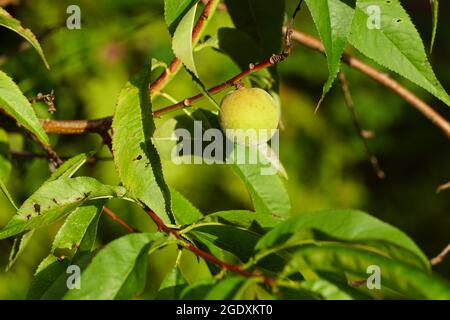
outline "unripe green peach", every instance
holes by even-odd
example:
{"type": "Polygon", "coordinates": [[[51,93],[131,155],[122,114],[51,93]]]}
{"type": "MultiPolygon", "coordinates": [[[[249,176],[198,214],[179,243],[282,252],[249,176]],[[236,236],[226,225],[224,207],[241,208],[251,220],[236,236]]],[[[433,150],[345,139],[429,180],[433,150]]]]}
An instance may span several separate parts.
{"type": "Polygon", "coordinates": [[[253,144],[264,143],[270,140],[279,122],[279,113],[276,108],[274,100],[270,94],[263,90],[258,88],[246,88],[242,87],[226,95],[221,102],[219,114],[219,120],[221,127],[225,132],[228,138],[240,144],[253,144]],[[252,136],[250,133],[252,132],[256,134],[252,136]]]}

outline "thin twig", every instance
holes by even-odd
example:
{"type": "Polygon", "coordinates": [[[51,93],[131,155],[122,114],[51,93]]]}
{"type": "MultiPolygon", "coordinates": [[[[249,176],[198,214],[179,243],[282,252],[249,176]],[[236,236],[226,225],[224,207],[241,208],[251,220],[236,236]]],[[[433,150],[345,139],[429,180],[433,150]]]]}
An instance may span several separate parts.
{"type": "Polygon", "coordinates": [[[445,190],[446,190],[450,189],[450,180],[449,182],[441,185],[437,188],[436,192],[439,193],[445,190]]]}
{"type": "Polygon", "coordinates": [[[33,133],[29,132],[29,133],[31,137],[36,143],[40,145],[47,155],[47,157],[51,163],[52,163],[56,166],[54,167],[58,167],[63,163],[59,156],[53,149],[51,146],[51,145],[43,143],[41,140],[36,137],[33,133]]]}
{"type": "Polygon", "coordinates": [[[363,143],[367,156],[373,168],[379,179],[385,179],[385,173],[380,166],[377,158],[372,152],[370,148],[367,140],[364,135],[361,125],[356,112],[353,99],[351,95],[348,83],[345,76],[344,72],[341,70],[338,75],[338,77],[344,96],[347,107],[351,115],[352,121],[357,132],[360,138],[363,143]]]}
{"type": "MultiPolygon", "coordinates": [[[[226,5],[223,3],[219,3],[218,8],[219,11],[226,11],[227,9],[226,5]]],[[[201,0],[202,3],[206,5],[209,1],[210,0],[201,0]]]]}
{"type": "Polygon", "coordinates": [[[431,265],[434,266],[435,266],[442,262],[446,256],[450,253],[450,244],[444,248],[444,250],[435,257],[430,260],[431,265]]]}
{"type": "Polygon", "coordinates": [[[116,215],[116,214],[106,207],[103,207],[103,212],[104,212],[112,219],[117,222],[127,230],[132,233],[138,232],[137,231],[137,230],[130,226],[122,219],[116,215]]]}

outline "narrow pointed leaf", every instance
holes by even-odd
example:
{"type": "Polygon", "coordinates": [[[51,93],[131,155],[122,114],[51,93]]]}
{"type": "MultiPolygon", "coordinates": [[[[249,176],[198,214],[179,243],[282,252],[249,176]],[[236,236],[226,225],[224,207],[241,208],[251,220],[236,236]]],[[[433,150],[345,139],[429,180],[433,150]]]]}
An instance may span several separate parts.
{"type": "Polygon", "coordinates": [[[105,185],[95,179],[86,177],[79,177],[68,179],[60,179],[46,183],[39,188],[35,193],[22,204],[17,213],[0,232],[0,239],[7,238],[25,231],[42,227],[49,225],[67,215],[86,202],[91,200],[118,197],[123,197],[127,191],[122,187],[117,187],[105,185]]]}
{"type": "Polygon", "coordinates": [[[439,0],[430,0],[430,2],[432,9],[432,36],[430,48],[430,52],[434,51],[433,50],[434,45],[437,31],[439,18],[439,0]]]}
{"type": "Polygon", "coordinates": [[[182,19],[186,14],[199,0],[164,0],[164,15],[167,27],[168,27],[169,31],[173,36],[174,31],[175,33],[176,28],[182,19]]]}
{"type": "Polygon", "coordinates": [[[52,249],[53,253],[57,249],[75,249],[79,252],[91,251],[96,239],[98,222],[103,208],[104,201],[100,200],[96,200],[79,207],[72,213],[68,217],[56,235],[52,245],[52,249]]]}
{"type": "Polygon", "coordinates": [[[33,46],[40,56],[48,69],[51,69],[46,59],[43,51],[37,39],[31,30],[24,28],[19,21],[10,15],[7,11],[0,7],[0,25],[5,27],[15,32],[24,38],[33,46]]]}
{"type": "Polygon", "coordinates": [[[9,76],[0,70],[0,108],[17,121],[17,123],[33,134],[43,143],[47,145],[49,144],[49,139],[38,119],[29,101],[23,94],[19,88],[9,76]]]}
{"type": "Polygon", "coordinates": [[[450,299],[450,285],[444,280],[421,270],[391,259],[363,250],[341,245],[330,245],[322,244],[319,246],[312,245],[298,248],[295,252],[290,266],[294,271],[297,259],[301,259],[301,263],[305,263],[312,269],[317,270],[341,273],[344,271],[352,275],[366,279],[370,276],[367,272],[368,266],[377,266],[380,268],[381,286],[391,289],[403,294],[408,297],[419,299],[450,299]]]}
{"type": "Polygon", "coordinates": [[[195,20],[195,16],[197,5],[194,5],[186,14],[182,19],[179,24],[173,36],[172,44],[172,48],[175,54],[183,63],[186,67],[198,77],[198,75],[195,64],[194,60],[192,38],[192,33],[194,25],[195,20]]]}
{"type": "Polygon", "coordinates": [[[321,101],[331,88],[333,83],[336,78],[340,68],[341,59],[347,39],[351,27],[353,15],[353,10],[338,0],[306,0],[308,7],[313,19],[321,39],[324,45],[329,71],[329,77],[324,85],[321,101]]]}
{"type": "Polygon", "coordinates": [[[75,300],[95,300],[118,299],[130,299],[142,291],[145,285],[146,277],[146,269],[148,258],[148,251],[154,241],[160,239],[164,236],[160,234],[130,234],[115,240],[100,250],[86,269],[82,271],[81,280],[81,289],[69,291],[64,299],[75,300]]]}
{"type": "Polygon", "coordinates": [[[295,236],[299,240],[306,239],[311,239],[309,231],[311,230],[320,232],[325,234],[333,239],[354,243],[365,244],[379,249],[395,258],[425,269],[429,270],[429,263],[427,258],[414,242],[404,233],[396,228],[369,215],[359,211],[345,210],[330,211],[310,213],[304,213],[291,218],[280,224],[264,236],[259,242],[256,247],[257,250],[263,250],[281,245],[287,242],[290,238],[295,236]]]}
{"type": "Polygon", "coordinates": [[[151,140],[155,127],[152,115],[150,96],[148,90],[150,79],[150,68],[145,68],[144,72],[126,85],[119,95],[112,126],[113,130],[113,148],[115,165],[122,182],[135,198],[142,202],[157,214],[167,223],[173,223],[174,219],[171,213],[170,202],[170,192],[164,180],[160,158],[151,140]]]}
{"type": "Polygon", "coordinates": [[[408,79],[426,90],[445,103],[450,107],[450,97],[436,77],[428,60],[424,46],[421,38],[409,16],[402,6],[399,0],[393,0],[389,1],[381,0],[357,0],[352,27],[349,38],[351,44],[364,54],[378,63],[408,79]]]}

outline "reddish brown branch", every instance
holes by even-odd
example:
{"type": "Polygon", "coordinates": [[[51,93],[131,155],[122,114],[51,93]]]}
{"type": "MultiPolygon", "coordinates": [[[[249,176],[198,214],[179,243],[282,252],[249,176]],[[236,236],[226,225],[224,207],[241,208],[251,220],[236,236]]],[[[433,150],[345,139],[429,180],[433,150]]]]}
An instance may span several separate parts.
{"type": "Polygon", "coordinates": [[[112,219],[117,222],[122,226],[128,231],[132,233],[137,232],[135,229],[130,226],[122,219],[116,215],[116,214],[106,207],[103,207],[103,212],[104,212],[112,219]]]}
{"type": "Polygon", "coordinates": [[[108,117],[95,120],[51,120],[49,119],[41,120],[41,123],[47,133],[63,134],[70,135],[75,135],[85,133],[98,133],[108,129],[111,125],[112,121],[112,117],[108,117]]]}
{"type": "Polygon", "coordinates": [[[166,225],[162,220],[156,213],[151,210],[147,208],[147,212],[149,216],[157,226],[159,232],[163,232],[167,234],[172,235],[181,242],[182,246],[193,253],[197,256],[202,258],[206,261],[218,266],[223,270],[227,270],[245,277],[256,277],[260,278],[263,282],[271,286],[275,285],[275,279],[268,277],[257,271],[252,271],[254,272],[244,270],[241,265],[235,265],[229,264],[220,260],[209,253],[198,248],[184,238],[177,229],[172,228],[166,225]]]}

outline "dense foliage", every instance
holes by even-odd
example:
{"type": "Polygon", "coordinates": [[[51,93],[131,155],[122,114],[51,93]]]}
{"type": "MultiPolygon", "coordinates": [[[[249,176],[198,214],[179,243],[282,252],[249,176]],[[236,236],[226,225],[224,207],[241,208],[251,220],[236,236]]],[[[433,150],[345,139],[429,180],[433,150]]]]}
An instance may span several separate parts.
{"type": "MultiPolygon", "coordinates": [[[[0,231],[0,257],[8,270],[0,275],[1,297],[18,298],[27,290],[28,299],[357,299],[386,298],[450,299],[450,283],[433,271],[426,254],[405,232],[367,213],[347,207],[363,207],[365,192],[343,178],[336,178],[334,172],[349,170],[348,163],[354,163],[354,168],[367,160],[356,133],[345,150],[334,130],[312,114],[318,101],[319,113],[339,103],[331,88],[338,87],[344,51],[347,47],[406,80],[405,86],[426,92],[450,107],[450,97],[429,64],[427,47],[438,46],[438,0],[433,1],[431,45],[425,44],[400,0],[306,0],[294,25],[307,25],[309,15],[326,52],[326,61],[296,52],[289,26],[297,2],[272,0],[213,0],[118,1],[102,1],[94,5],[81,1],[81,30],[67,30],[68,4],[43,1],[33,10],[11,7],[27,20],[38,14],[51,16],[36,27],[49,35],[41,44],[33,33],[8,12],[0,7],[0,25],[9,29],[8,37],[22,36],[32,48],[16,56],[12,52],[16,45],[2,43],[9,51],[0,67],[0,107],[3,112],[0,133],[0,186],[3,192],[1,221],[11,218],[0,231]],[[173,165],[171,155],[174,131],[182,129],[195,135],[196,130],[221,129],[217,114],[221,97],[235,85],[262,88],[274,97],[286,130],[280,134],[281,156],[261,151],[260,146],[246,145],[246,153],[258,148],[259,164],[233,163],[212,166],[191,164],[173,165]],[[313,97],[301,98],[292,92],[302,79],[315,85],[313,97]],[[116,14],[117,20],[102,29],[86,16],[95,12],[101,19],[116,14]],[[321,186],[316,190],[310,185],[292,184],[310,171],[321,174],[308,178],[321,186]],[[296,116],[305,118],[304,137],[289,128],[296,116]],[[53,120],[95,118],[99,120],[81,124],[53,120]],[[36,93],[55,88],[56,102],[36,93]],[[30,283],[16,284],[15,278],[33,273],[30,283]],[[260,174],[270,164],[278,174],[260,174]],[[305,74],[290,72],[290,68],[305,67],[305,74]],[[31,157],[25,163],[14,160],[14,156],[31,157]],[[49,115],[46,108],[57,106],[55,115],[49,115]],[[332,201],[321,193],[338,195],[332,201]],[[104,157],[109,163],[91,163],[104,157]],[[315,205],[296,205],[304,200],[315,205]],[[165,42],[147,38],[165,37],[165,42]],[[96,137],[77,136],[97,133],[96,137]],[[79,104],[88,106],[82,113],[79,104]],[[6,210],[15,212],[10,218],[6,210]]],[[[348,74],[356,100],[372,105],[392,103],[393,108],[366,112],[362,118],[378,129],[389,128],[401,114],[399,100],[385,98],[387,88],[373,100],[364,80],[348,74]]],[[[445,181],[448,160],[427,161],[433,176],[445,181]]],[[[408,202],[421,195],[410,172],[402,201],[408,202]]],[[[439,211],[449,210],[448,200],[426,200],[439,211]]],[[[342,126],[343,113],[335,112],[335,126],[349,132],[350,120],[342,126]]],[[[441,155],[448,158],[448,140],[443,140],[441,155]]],[[[188,158],[201,158],[194,148],[188,158]]],[[[398,166],[413,160],[405,155],[398,166]]],[[[424,211],[419,220],[433,218],[424,211]]],[[[375,175],[367,163],[363,170],[375,175]]],[[[396,147],[384,141],[387,151],[396,147]]],[[[382,204],[371,206],[382,211],[382,204]]],[[[380,213],[388,221],[397,221],[380,213]]]]}

